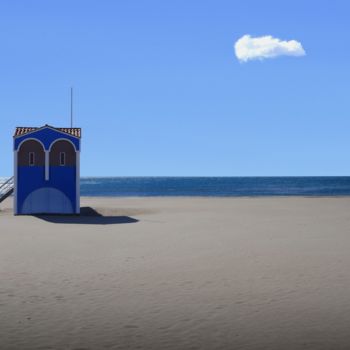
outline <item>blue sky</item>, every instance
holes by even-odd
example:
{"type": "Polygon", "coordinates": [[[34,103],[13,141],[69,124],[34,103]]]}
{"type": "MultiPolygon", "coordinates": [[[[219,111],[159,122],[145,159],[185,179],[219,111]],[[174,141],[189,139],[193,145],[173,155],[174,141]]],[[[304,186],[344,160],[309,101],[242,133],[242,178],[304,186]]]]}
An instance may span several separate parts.
{"type": "Polygon", "coordinates": [[[82,154],[82,176],[202,175],[243,176],[277,175],[350,175],[350,69],[349,22],[350,2],[333,0],[240,1],[204,0],[67,1],[1,0],[0,5],[0,119],[0,176],[12,175],[12,136],[15,126],[40,126],[47,123],[57,127],[69,126],[69,88],[74,85],[75,126],[83,127],[82,154]],[[268,35],[284,40],[298,40],[307,54],[301,57],[283,57],[239,63],[234,52],[234,43],[246,33],[256,37],[268,35]]]}

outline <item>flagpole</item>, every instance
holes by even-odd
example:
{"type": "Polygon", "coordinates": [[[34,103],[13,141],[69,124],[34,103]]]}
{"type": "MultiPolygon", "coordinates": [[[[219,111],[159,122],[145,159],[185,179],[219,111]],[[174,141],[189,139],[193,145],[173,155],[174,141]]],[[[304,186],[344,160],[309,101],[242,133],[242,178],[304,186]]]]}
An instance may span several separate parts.
{"type": "Polygon", "coordinates": [[[71,116],[71,129],[73,126],[73,87],[71,87],[71,97],[70,95],[71,99],[71,108],[70,112],[71,116]]]}

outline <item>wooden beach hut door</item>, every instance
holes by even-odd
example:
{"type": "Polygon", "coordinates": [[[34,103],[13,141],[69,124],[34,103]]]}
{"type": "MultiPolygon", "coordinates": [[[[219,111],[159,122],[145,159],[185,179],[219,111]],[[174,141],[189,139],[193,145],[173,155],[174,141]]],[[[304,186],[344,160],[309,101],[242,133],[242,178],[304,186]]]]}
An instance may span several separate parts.
{"type": "Polygon", "coordinates": [[[72,204],[68,197],[64,193],[54,188],[45,187],[47,188],[41,188],[30,193],[23,203],[22,212],[24,214],[32,214],[49,213],[70,214],[74,212],[72,204]]]}

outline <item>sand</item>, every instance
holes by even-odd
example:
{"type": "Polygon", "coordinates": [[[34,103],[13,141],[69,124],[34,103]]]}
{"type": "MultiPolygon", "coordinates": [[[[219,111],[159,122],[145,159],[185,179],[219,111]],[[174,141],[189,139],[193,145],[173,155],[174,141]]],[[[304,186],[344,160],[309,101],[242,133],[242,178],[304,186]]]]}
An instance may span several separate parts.
{"type": "Polygon", "coordinates": [[[350,349],[350,197],[328,198],[275,197],[268,198],[82,198],[84,217],[51,217],[11,216],[11,198],[1,204],[0,221],[0,349],[270,349],[350,349]],[[93,216],[95,210],[102,216],[93,216]]]}

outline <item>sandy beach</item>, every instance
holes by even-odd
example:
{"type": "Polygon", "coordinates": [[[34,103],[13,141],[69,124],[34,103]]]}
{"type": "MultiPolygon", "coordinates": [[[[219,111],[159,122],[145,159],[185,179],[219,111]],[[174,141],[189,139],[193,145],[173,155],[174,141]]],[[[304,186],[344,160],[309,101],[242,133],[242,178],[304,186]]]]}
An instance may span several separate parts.
{"type": "Polygon", "coordinates": [[[12,215],[12,198],[0,204],[0,349],[270,349],[350,349],[350,197],[305,198],[301,197],[270,197],[266,198],[82,198],[82,217],[53,216],[41,217],[12,215]]]}

